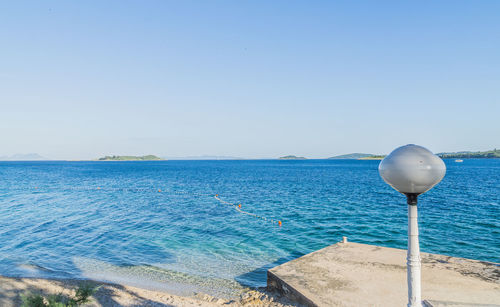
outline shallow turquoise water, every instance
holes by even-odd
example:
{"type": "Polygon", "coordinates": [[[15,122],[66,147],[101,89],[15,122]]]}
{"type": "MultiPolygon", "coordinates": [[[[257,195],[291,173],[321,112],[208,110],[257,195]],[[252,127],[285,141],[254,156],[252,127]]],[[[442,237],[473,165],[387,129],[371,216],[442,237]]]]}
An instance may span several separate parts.
{"type": "MultiPolygon", "coordinates": [[[[230,296],[242,286],[266,286],[266,269],[339,241],[345,235],[352,241],[401,248],[406,248],[406,199],[386,185],[378,175],[378,161],[332,160],[281,161],[277,160],[256,161],[169,161],[147,162],[0,162],[0,274],[11,276],[33,276],[67,278],[93,278],[171,291],[181,294],[198,291],[230,296]],[[283,221],[283,226],[240,213],[233,207],[215,200],[214,194],[231,203],[241,203],[243,210],[268,218],[283,221]]],[[[421,251],[500,262],[500,159],[483,160],[446,161],[448,170],[443,182],[421,197],[419,205],[421,251]]]]}

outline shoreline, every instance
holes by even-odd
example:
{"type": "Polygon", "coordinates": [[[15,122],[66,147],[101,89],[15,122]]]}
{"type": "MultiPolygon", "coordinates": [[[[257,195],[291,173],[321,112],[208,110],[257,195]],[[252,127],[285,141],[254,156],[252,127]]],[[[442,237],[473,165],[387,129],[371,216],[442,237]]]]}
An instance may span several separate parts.
{"type": "MultiPolygon", "coordinates": [[[[336,161],[361,161],[366,160],[370,161],[375,160],[383,160],[383,158],[374,158],[369,157],[365,158],[315,158],[293,159],[268,158],[256,159],[245,158],[239,159],[171,159],[149,160],[101,160],[95,159],[91,160],[85,159],[74,159],[52,160],[0,160],[0,162],[159,162],[186,161],[252,161],[321,161],[325,160],[327,161],[331,160],[336,161]]],[[[463,157],[457,158],[447,157],[443,157],[440,159],[447,160],[453,160],[457,159],[468,160],[500,160],[500,157],[463,157]]]]}
{"type": "Polygon", "coordinates": [[[99,288],[91,298],[91,302],[82,306],[95,307],[118,306],[207,306],[215,307],[220,306],[271,306],[276,307],[295,306],[299,306],[280,295],[276,293],[269,293],[263,289],[249,289],[243,292],[239,298],[231,300],[213,296],[203,293],[195,293],[191,296],[181,296],[162,291],[151,290],[123,284],[103,282],[89,279],[56,279],[21,277],[7,277],[0,274],[0,306],[7,307],[21,306],[22,302],[21,295],[36,294],[40,294],[44,296],[61,293],[65,295],[70,295],[74,293],[74,289],[79,285],[83,283],[88,283],[99,288]]]}

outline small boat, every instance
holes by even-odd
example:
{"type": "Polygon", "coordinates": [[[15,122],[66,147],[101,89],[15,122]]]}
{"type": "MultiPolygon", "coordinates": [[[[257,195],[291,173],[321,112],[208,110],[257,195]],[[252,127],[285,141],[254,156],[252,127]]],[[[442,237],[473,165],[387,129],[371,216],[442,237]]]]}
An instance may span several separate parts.
{"type": "Polygon", "coordinates": [[[464,161],[461,159],[456,159],[455,162],[460,163],[464,161]]]}

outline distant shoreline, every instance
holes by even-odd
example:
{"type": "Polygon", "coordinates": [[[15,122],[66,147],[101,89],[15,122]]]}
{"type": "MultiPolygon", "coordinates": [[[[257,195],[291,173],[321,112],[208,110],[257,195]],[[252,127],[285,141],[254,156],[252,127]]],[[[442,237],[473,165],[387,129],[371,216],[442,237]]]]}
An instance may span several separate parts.
{"type": "MultiPolygon", "coordinates": [[[[361,161],[365,160],[369,161],[376,160],[381,160],[384,158],[370,157],[365,158],[316,158],[294,159],[266,158],[258,158],[254,159],[250,158],[234,159],[171,159],[149,160],[113,160],[79,159],[72,160],[68,159],[54,160],[0,160],[0,162],[145,162],[186,161],[280,161],[284,160],[291,161],[304,161],[309,160],[313,161],[322,160],[327,160],[331,161],[334,160],[338,161],[345,160],[356,160],[361,161]]],[[[491,160],[500,159],[500,157],[473,157],[469,158],[463,157],[442,157],[443,160],[452,160],[456,159],[471,160],[491,160]]]]}
{"type": "Polygon", "coordinates": [[[114,156],[107,156],[100,158],[96,159],[96,161],[158,161],[165,160],[155,155],[134,156],[116,155],[112,155],[114,156]]]}
{"type": "MultiPolygon", "coordinates": [[[[237,161],[260,160],[382,160],[387,155],[385,154],[361,153],[357,152],[328,157],[316,158],[309,158],[305,156],[299,156],[290,154],[278,157],[256,158],[246,158],[235,156],[228,156],[208,155],[176,157],[160,156],[151,154],[139,156],[133,155],[108,155],[95,159],[70,159],[52,160],[35,153],[29,154],[19,154],[8,156],[0,156],[0,162],[5,161],[25,162],[46,161],[98,161],[102,162],[109,161],[194,161],[237,161]]],[[[500,150],[495,149],[484,151],[469,151],[447,152],[439,152],[435,154],[443,159],[495,159],[500,158],[500,150]]]]}

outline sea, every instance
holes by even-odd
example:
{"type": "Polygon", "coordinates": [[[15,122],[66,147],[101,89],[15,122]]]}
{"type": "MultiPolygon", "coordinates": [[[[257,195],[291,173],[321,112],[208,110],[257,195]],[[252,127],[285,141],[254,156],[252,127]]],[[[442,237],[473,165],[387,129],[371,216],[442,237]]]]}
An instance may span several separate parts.
{"type": "MultiPolygon", "coordinates": [[[[378,173],[378,160],[214,160],[210,161],[164,161],[118,162],[84,161],[0,162],[0,275],[16,277],[34,277],[68,279],[92,279],[187,295],[199,292],[225,297],[233,297],[248,288],[265,287],[266,271],[270,268],[340,241],[344,235],[350,241],[405,249],[407,244],[407,209],[405,197],[384,183],[378,173]]],[[[461,163],[446,159],[447,172],[442,182],[419,198],[420,247],[422,251],[500,263],[500,159],[466,159],[461,163]]]]}

